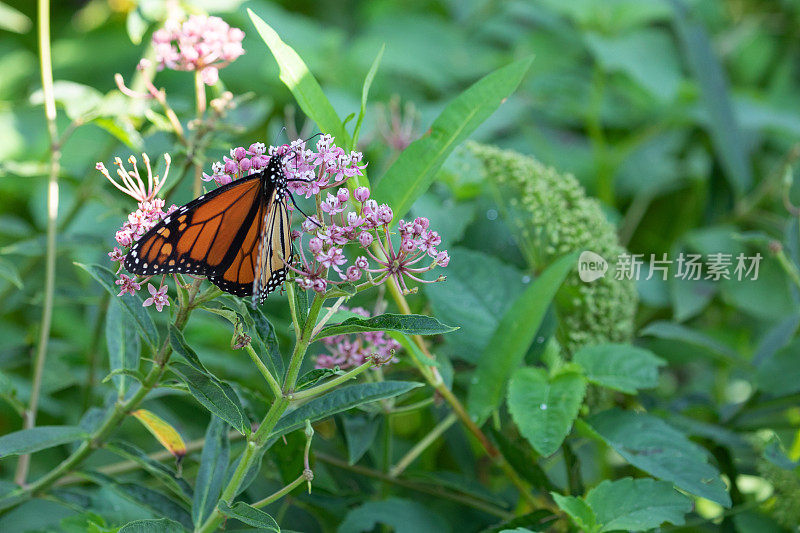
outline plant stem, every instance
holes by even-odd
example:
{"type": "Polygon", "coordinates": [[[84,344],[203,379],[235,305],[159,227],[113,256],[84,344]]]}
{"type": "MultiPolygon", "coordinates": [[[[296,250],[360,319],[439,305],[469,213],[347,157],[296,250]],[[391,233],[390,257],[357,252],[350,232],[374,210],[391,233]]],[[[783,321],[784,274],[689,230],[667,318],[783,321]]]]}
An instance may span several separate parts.
{"type": "Polygon", "coordinates": [[[252,347],[252,346],[249,342],[245,347],[251,359],[267,382],[269,386],[276,398],[283,396],[281,388],[277,381],[252,347]]]}
{"type": "MultiPolygon", "coordinates": [[[[137,392],[126,401],[118,400],[99,428],[94,431],[88,440],[84,441],[74,452],[48,473],[29,485],[11,493],[4,499],[13,499],[15,504],[27,498],[48,488],[82,462],[91,452],[100,447],[107,438],[129,413],[137,407],[151,390],[157,385],[166,368],[166,364],[172,351],[169,339],[166,339],[153,360],[161,363],[154,363],[142,382],[137,392]]],[[[190,287],[187,305],[180,307],[173,324],[179,329],[183,329],[194,306],[194,299],[197,294],[202,280],[196,280],[190,287]]]]}
{"type": "MultiPolygon", "coordinates": [[[[195,92],[196,100],[197,120],[199,124],[205,114],[206,108],[206,95],[205,84],[202,78],[200,70],[195,72],[195,92]]],[[[194,193],[195,198],[202,193],[202,166],[196,163],[195,168],[194,193]]]]}
{"type": "MultiPolygon", "coordinates": [[[[60,170],[61,149],[58,143],[57,118],[53,84],[50,38],[50,11],[49,0],[38,0],[40,70],[50,147],[50,166],[48,179],[47,208],[45,287],[40,332],[34,363],[34,372],[29,406],[24,416],[23,429],[29,429],[35,426],[37,412],[51,326],[55,280],[56,238],[59,197],[58,175],[60,170]]],[[[21,486],[26,483],[30,462],[30,454],[23,454],[19,459],[15,475],[15,482],[21,486]]]]}
{"type": "MultiPolygon", "coordinates": [[[[461,422],[478,441],[488,456],[505,474],[508,478],[517,488],[521,496],[533,510],[543,506],[546,504],[533,496],[527,484],[471,418],[463,405],[443,381],[435,367],[429,367],[415,358],[411,358],[413,363],[428,382],[442,397],[449,405],[461,422]]],[[[387,282],[388,288],[402,314],[411,314],[411,310],[395,279],[391,277],[387,282]]],[[[412,338],[426,356],[433,358],[421,336],[415,334],[412,338]]]]}
{"type": "Polygon", "coordinates": [[[345,373],[317,386],[297,392],[291,393],[291,399],[296,400],[307,399],[321,394],[348,380],[353,379],[366,370],[372,367],[375,364],[370,360],[357,367],[354,368],[345,373]]]}
{"type": "Polygon", "coordinates": [[[281,489],[259,501],[252,503],[251,506],[257,508],[263,507],[281,498],[289,493],[304,482],[306,481],[306,476],[302,473],[299,477],[281,489]]]}
{"type": "Polygon", "coordinates": [[[432,444],[448,429],[457,421],[457,416],[453,413],[451,413],[435,426],[427,435],[411,448],[389,472],[390,477],[395,478],[401,474],[412,463],[432,444]]]}
{"type": "MultiPolygon", "coordinates": [[[[238,465],[231,479],[224,489],[219,499],[230,504],[239,492],[246,476],[255,465],[275,426],[290,404],[289,395],[295,386],[301,365],[310,341],[310,336],[325,300],[324,296],[317,294],[309,311],[305,324],[301,329],[297,322],[297,317],[293,314],[293,322],[297,330],[301,330],[301,334],[297,337],[281,395],[274,400],[269,410],[255,432],[249,437],[244,451],[240,457],[238,465]]],[[[216,507],[206,520],[195,529],[195,533],[209,533],[216,530],[225,517],[216,507]]]]}
{"type": "Polygon", "coordinates": [[[513,518],[514,514],[484,501],[471,496],[453,493],[430,486],[391,477],[379,471],[358,465],[351,465],[341,459],[319,452],[315,452],[316,459],[341,469],[376,479],[405,488],[439,497],[478,509],[506,520],[513,518]]]}

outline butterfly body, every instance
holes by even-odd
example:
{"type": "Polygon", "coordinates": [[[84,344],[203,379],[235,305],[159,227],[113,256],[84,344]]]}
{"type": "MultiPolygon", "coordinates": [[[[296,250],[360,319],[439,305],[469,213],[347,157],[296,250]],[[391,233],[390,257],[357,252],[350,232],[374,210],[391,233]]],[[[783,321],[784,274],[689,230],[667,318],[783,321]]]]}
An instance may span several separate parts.
{"type": "Polygon", "coordinates": [[[199,197],[169,214],[140,238],[131,248],[125,259],[124,266],[130,272],[142,275],[158,275],[172,273],[181,273],[204,276],[224,291],[239,296],[252,296],[261,304],[285,279],[292,256],[289,216],[286,201],[286,179],[278,157],[274,156],[264,170],[234,181],[199,197]]]}

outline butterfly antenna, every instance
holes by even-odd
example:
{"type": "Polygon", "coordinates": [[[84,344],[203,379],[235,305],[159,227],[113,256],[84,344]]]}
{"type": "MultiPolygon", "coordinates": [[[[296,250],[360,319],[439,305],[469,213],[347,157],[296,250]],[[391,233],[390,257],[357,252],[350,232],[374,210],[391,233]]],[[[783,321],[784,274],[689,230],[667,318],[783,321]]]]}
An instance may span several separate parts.
{"type": "MultiPolygon", "coordinates": [[[[298,205],[295,200],[293,195],[289,193],[289,196],[295,208],[299,211],[305,216],[307,220],[309,220],[314,224],[322,229],[322,225],[318,223],[315,219],[311,217],[302,210],[298,205]]],[[[302,181],[304,180],[299,180],[302,181]]]]}
{"type": "Polygon", "coordinates": [[[278,140],[281,135],[286,131],[286,126],[282,127],[276,135],[275,140],[273,146],[275,146],[277,147],[278,140]]]}

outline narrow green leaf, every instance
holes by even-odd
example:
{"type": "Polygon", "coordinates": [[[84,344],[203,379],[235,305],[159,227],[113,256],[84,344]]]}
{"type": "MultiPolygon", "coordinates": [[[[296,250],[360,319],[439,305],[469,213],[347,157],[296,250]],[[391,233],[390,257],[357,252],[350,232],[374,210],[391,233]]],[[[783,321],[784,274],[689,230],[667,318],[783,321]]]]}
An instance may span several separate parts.
{"type": "Polygon", "coordinates": [[[701,23],[689,21],[687,9],[683,2],[676,0],[672,2],[674,8],[673,24],[690,69],[696,80],[701,94],[701,102],[709,115],[707,125],[713,146],[734,192],[740,195],[746,192],[752,184],[752,171],[749,159],[749,149],[734,112],[724,68],[714,51],[710,38],[701,23]]]}
{"type": "Polygon", "coordinates": [[[275,329],[268,319],[259,308],[252,308],[248,310],[254,323],[254,328],[259,338],[264,349],[263,355],[257,348],[258,356],[278,381],[282,381],[284,374],[284,363],[281,354],[275,329]]]}
{"type": "Polygon", "coordinates": [[[169,338],[171,346],[174,352],[180,356],[189,363],[191,367],[200,372],[209,374],[209,372],[204,365],[203,365],[195,351],[186,343],[185,338],[180,330],[170,323],[169,330],[169,338]]]}
{"type": "Polygon", "coordinates": [[[361,103],[359,114],[356,123],[350,147],[351,150],[356,149],[362,123],[365,114],[369,91],[380,64],[382,58],[386,47],[385,42],[381,47],[367,74],[362,88],[361,103]]]}
{"type": "Polygon", "coordinates": [[[410,356],[429,366],[440,366],[440,363],[432,358],[426,355],[412,339],[407,334],[396,331],[388,331],[389,335],[394,339],[399,342],[401,346],[405,349],[410,356]]]}
{"type": "Polygon", "coordinates": [[[684,525],[684,515],[692,510],[692,501],[684,495],[675,490],[672,483],[645,478],[641,479],[624,478],[612,481],[606,479],[587,493],[586,501],[595,513],[601,531],[644,531],[659,527],[665,522],[680,525],[684,525]]]}
{"type": "MultiPolygon", "coordinates": [[[[140,340],[134,326],[127,321],[127,314],[123,312],[122,304],[114,297],[109,303],[106,318],[106,338],[109,360],[110,374],[120,394],[123,398],[133,382],[128,373],[138,373],[140,354],[140,340]]],[[[136,378],[140,383],[142,378],[136,378]]]]}
{"type": "Polygon", "coordinates": [[[707,335],[701,332],[677,323],[666,321],[656,321],[649,324],[640,331],[640,336],[653,336],[662,339],[676,341],[692,345],[701,348],[712,357],[724,362],[734,364],[738,362],[743,362],[741,357],[737,352],[726,345],[707,335]]]}
{"type": "Polygon", "coordinates": [[[502,317],[476,368],[468,394],[468,412],[481,425],[501,403],[509,377],[520,364],[534,339],[550,304],[567,275],[575,266],[577,254],[569,254],[556,260],[520,295],[502,317]]]}
{"type": "Polygon", "coordinates": [[[459,328],[443,324],[433,317],[418,315],[390,314],[389,313],[367,318],[352,317],[338,324],[334,324],[324,327],[314,339],[314,341],[327,337],[338,335],[371,331],[397,331],[411,335],[431,335],[442,334],[454,331],[459,328]]]}
{"type": "Polygon", "coordinates": [[[135,462],[161,482],[164,486],[186,503],[191,503],[192,499],[192,490],[188,483],[182,478],[178,476],[174,470],[148,456],[145,452],[133,445],[119,440],[106,443],[104,448],[124,458],[135,462]]]}
{"type": "Polygon", "coordinates": [[[210,515],[217,503],[226,479],[226,474],[228,466],[230,453],[227,426],[219,417],[212,415],[205,436],[204,444],[200,461],[200,465],[195,483],[195,488],[192,509],[192,521],[198,527],[210,515]]]}
{"type": "Polygon", "coordinates": [[[270,531],[280,533],[280,528],[275,520],[267,513],[251,506],[243,502],[236,502],[232,505],[228,505],[225,501],[221,501],[218,506],[219,510],[226,516],[240,521],[248,525],[270,531]]]}
{"type": "Polygon", "coordinates": [[[138,295],[126,294],[117,298],[118,291],[118,287],[115,283],[116,277],[113,272],[106,268],[98,265],[86,265],[79,263],[74,263],[78,266],[86,271],[102,285],[122,306],[137,326],[146,342],[153,348],[158,345],[158,333],[152,320],[146,310],[142,305],[143,301],[138,295]]]}
{"type": "Polygon", "coordinates": [[[13,284],[17,289],[22,290],[23,288],[23,282],[15,265],[11,262],[4,259],[0,258],[0,277],[4,278],[13,284]]]}
{"type": "Polygon", "coordinates": [[[612,409],[594,415],[587,420],[588,424],[613,448],[630,463],[657,478],[672,482],[678,487],[692,494],[706,498],[726,507],[731,507],[730,497],[717,469],[708,463],[708,451],[687,439],[683,433],[670,426],[662,420],[649,414],[612,409]]]}
{"type": "Polygon", "coordinates": [[[587,378],[592,382],[596,384],[630,394],[635,394],[638,389],[646,389],[655,387],[658,383],[658,368],[667,364],[663,360],[647,350],[624,344],[605,344],[581,348],[572,359],[585,370],[587,378]]]}
{"type": "Polygon", "coordinates": [[[373,197],[379,202],[384,202],[391,206],[397,219],[407,214],[412,205],[430,186],[440,168],[451,152],[488,118],[517,87],[531,65],[532,56],[517,61],[486,75],[450,102],[432,124],[428,133],[408,146],[381,178],[374,190],[373,197]]]}
{"type": "Polygon", "coordinates": [[[180,363],[172,363],[170,367],[188,386],[191,394],[207,409],[227,422],[235,429],[244,435],[249,435],[251,428],[250,423],[235,392],[229,385],[210,374],[201,371],[191,366],[180,363]]]}
{"type": "Polygon", "coordinates": [[[304,374],[299,378],[295,386],[295,390],[297,391],[312,387],[326,378],[344,374],[344,371],[338,369],[338,365],[335,369],[325,368],[315,368],[304,374]]]}
{"type": "Polygon", "coordinates": [[[313,422],[327,418],[333,415],[363,404],[399,395],[422,385],[421,383],[400,381],[384,381],[380,382],[357,384],[338,388],[301,406],[280,419],[270,435],[271,439],[304,427],[306,419],[313,422]]]}
{"type": "Polygon", "coordinates": [[[39,426],[14,432],[0,437],[0,457],[32,453],[41,450],[59,445],[89,438],[89,434],[82,428],[78,426],[39,426]]]}
{"type": "Polygon", "coordinates": [[[315,122],[323,132],[334,136],[339,146],[347,146],[349,142],[349,136],[336,112],[323,92],[318,82],[298,54],[278,36],[280,35],[249,8],[248,13],[259,34],[269,48],[280,69],[280,79],[289,88],[303,112],[315,122]]]}
{"type": "Polygon", "coordinates": [[[348,463],[352,465],[358,462],[372,444],[382,421],[377,417],[371,417],[367,415],[354,415],[343,417],[343,425],[348,451],[348,463]]]}
{"type": "Polygon", "coordinates": [[[184,528],[178,523],[172,520],[165,518],[159,519],[148,519],[132,521],[122,526],[117,533],[185,533],[184,528]]]}
{"type": "Polygon", "coordinates": [[[586,390],[585,377],[575,372],[565,372],[550,378],[545,370],[538,368],[523,368],[516,371],[509,382],[508,395],[508,406],[513,419],[522,434],[541,455],[548,456],[556,452],[568,434],[580,407],[586,390]]]}
{"type": "Polygon", "coordinates": [[[302,329],[305,325],[308,316],[309,308],[308,292],[296,285],[294,291],[295,297],[295,304],[299,326],[302,329]]]}
{"type": "Polygon", "coordinates": [[[564,496],[553,491],[551,495],[558,506],[568,514],[578,528],[582,531],[590,533],[597,530],[597,519],[592,509],[583,499],[572,496],[564,496]]]}

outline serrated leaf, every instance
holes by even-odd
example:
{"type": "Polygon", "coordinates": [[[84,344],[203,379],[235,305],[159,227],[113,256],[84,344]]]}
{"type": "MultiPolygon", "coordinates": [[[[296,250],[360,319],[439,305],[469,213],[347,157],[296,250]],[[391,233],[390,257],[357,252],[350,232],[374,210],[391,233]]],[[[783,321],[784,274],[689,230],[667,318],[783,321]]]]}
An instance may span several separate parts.
{"type": "Polygon", "coordinates": [[[585,377],[575,372],[565,372],[550,378],[545,370],[537,368],[522,368],[515,372],[509,383],[508,394],[508,407],[515,422],[521,433],[541,455],[548,456],[556,452],[568,434],[582,402],[586,388],[585,377]]]}
{"type": "Polygon", "coordinates": [[[549,306],[559,288],[576,263],[577,254],[569,254],[555,261],[518,297],[502,317],[477,366],[469,389],[467,406],[470,414],[479,425],[483,424],[490,415],[501,403],[509,377],[519,366],[534,339],[549,306]]]}
{"type": "Polygon", "coordinates": [[[218,504],[219,510],[226,516],[240,521],[248,525],[270,531],[280,533],[280,528],[275,520],[267,513],[251,506],[243,502],[236,502],[230,505],[223,501],[218,504]]]}
{"type": "Polygon", "coordinates": [[[0,457],[5,457],[13,455],[28,454],[48,448],[89,438],[89,434],[81,427],[77,426],[40,426],[32,428],[20,430],[0,437],[0,457]]]}
{"type": "Polygon", "coordinates": [[[638,389],[646,389],[655,387],[658,383],[658,368],[667,364],[663,360],[647,350],[624,344],[614,344],[610,343],[581,348],[574,356],[573,360],[585,370],[586,377],[592,382],[596,384],[630,394],[635,394],[638,389]]]}
{"type": "Polygon", "coordinates": [[[349,142],[349,136],[336,112],[323,92],[318,82],[298,54],[280,38],[277,32],[248,8],[247,12],[260,35],[269,48],[280,69],[280,79],[289,88],[303,112],[316,123],[323,132],[334,136],[338,146],[347,146],[349,142]]]}
{"type": "Polygon", "coordinates": [[[684,515],[692,510],[692,501],[674,489],[672,483],[645,478],[641,479],[624,478],[617,480],[605,480],[588,492],[586,496],[586,501],[594,512],[600,527],[599,531],[643,531],[655,528],[666,522],[676,525],[684,525],[684,515]]]}
{"type": "Polygon", "coordinates": [[[211,420],[207,428],[196,481],[192,509],[192,517],[194,524],[199,526],[211,514],[217,503],[227,477],[226,474],[229,462],[230,448],[227,432],[227,425],[218,417],[212,415],[211,420]]]}
{"type": "Polygon", "coordinates": [[[186,446],[181,436],[174,427],[162,418],[148,410],[144,409],[138,409],[130,413],[141,422],[148,430],[176,459],[181,460],[186,453],[186,446]]]}
{"type": "Polygon", "coordinates": [[[243,435],[248,435],[251,429],[250,422],[246,415],[239,399],[235,392],[229,385],[210,374],[201,371],[191,366],[180,363],[171,363],[170,367],[188,386],[191,394],[207,409],[227,422],[243,435]]]}
{"type": "Polygon", "coordinates": [[[573,496],[566,496],[553,492],[551,495],[558,506],[568,514],[575,524],[581,531],[588,532],[592,532],[597,531],[597,519],[592,509],[583,499],[573,496]]]}
{"type": "Polygon", "coordinates": [[[126,293],[122,296],[118,298],[118,287],[115,283],[116,277],[113,272],[106,268],[99,265],[86,265],[79,263],[74,263],[78,266],[86,271],[94,278],[121,304],[123,308],[136,325],[146,342],[153,348],[158,345],[158,333],[154,324],[148,313],[142,305],[143,301],[139,296],[126,293]]]}
{"type": "Polygon", "coordinates": [[[687,439],[685,435],[660,419],[648,414],[612,409],[594,415],[587,420],[588,424],[613,448],[630,463],[657,478],[672,482],[678,487],[692,494],[706,498],[726,507],[731,507],[730,497],[717,469],[708,462],[708,451],[687,439]]]}
{"type": "Polygon", "coordinates": [[[338,388],[322,396],[317,397],[281,418],[278,422],[270,435],[271,439],[287,433],[304,427],[306,419],[313,422],[327,418],[333,415],[363,404],[399,395],[422,385],[421,383],[388,380],[381,382],[357,384],[338,388]]]}
{"type": "Polygon", "coordinates": [[[442,334],[454,331],[459,328],[443,324],[433,317],[410,314],[392,314],[388,313],[368,318],[352,317],[340,323],[325,326],[314,339],[314,341],[330,336],[371,331],[397,331],[411,335],[431,335],[442,334]]]}
{"type": "Polygon", "coordinates": [[[461,143],[500,106],[503,101],[514,92],[533,61],[530,56],[500,68],[482,78],[450,102],[432,124],[427,134],[410,144],[388,169],[374,189],[373,196],[379,203],[386,203],[391,206],[397,220],[406,215],[414,202],[429,188],[440,168],[452,151],[461,143]]]}

